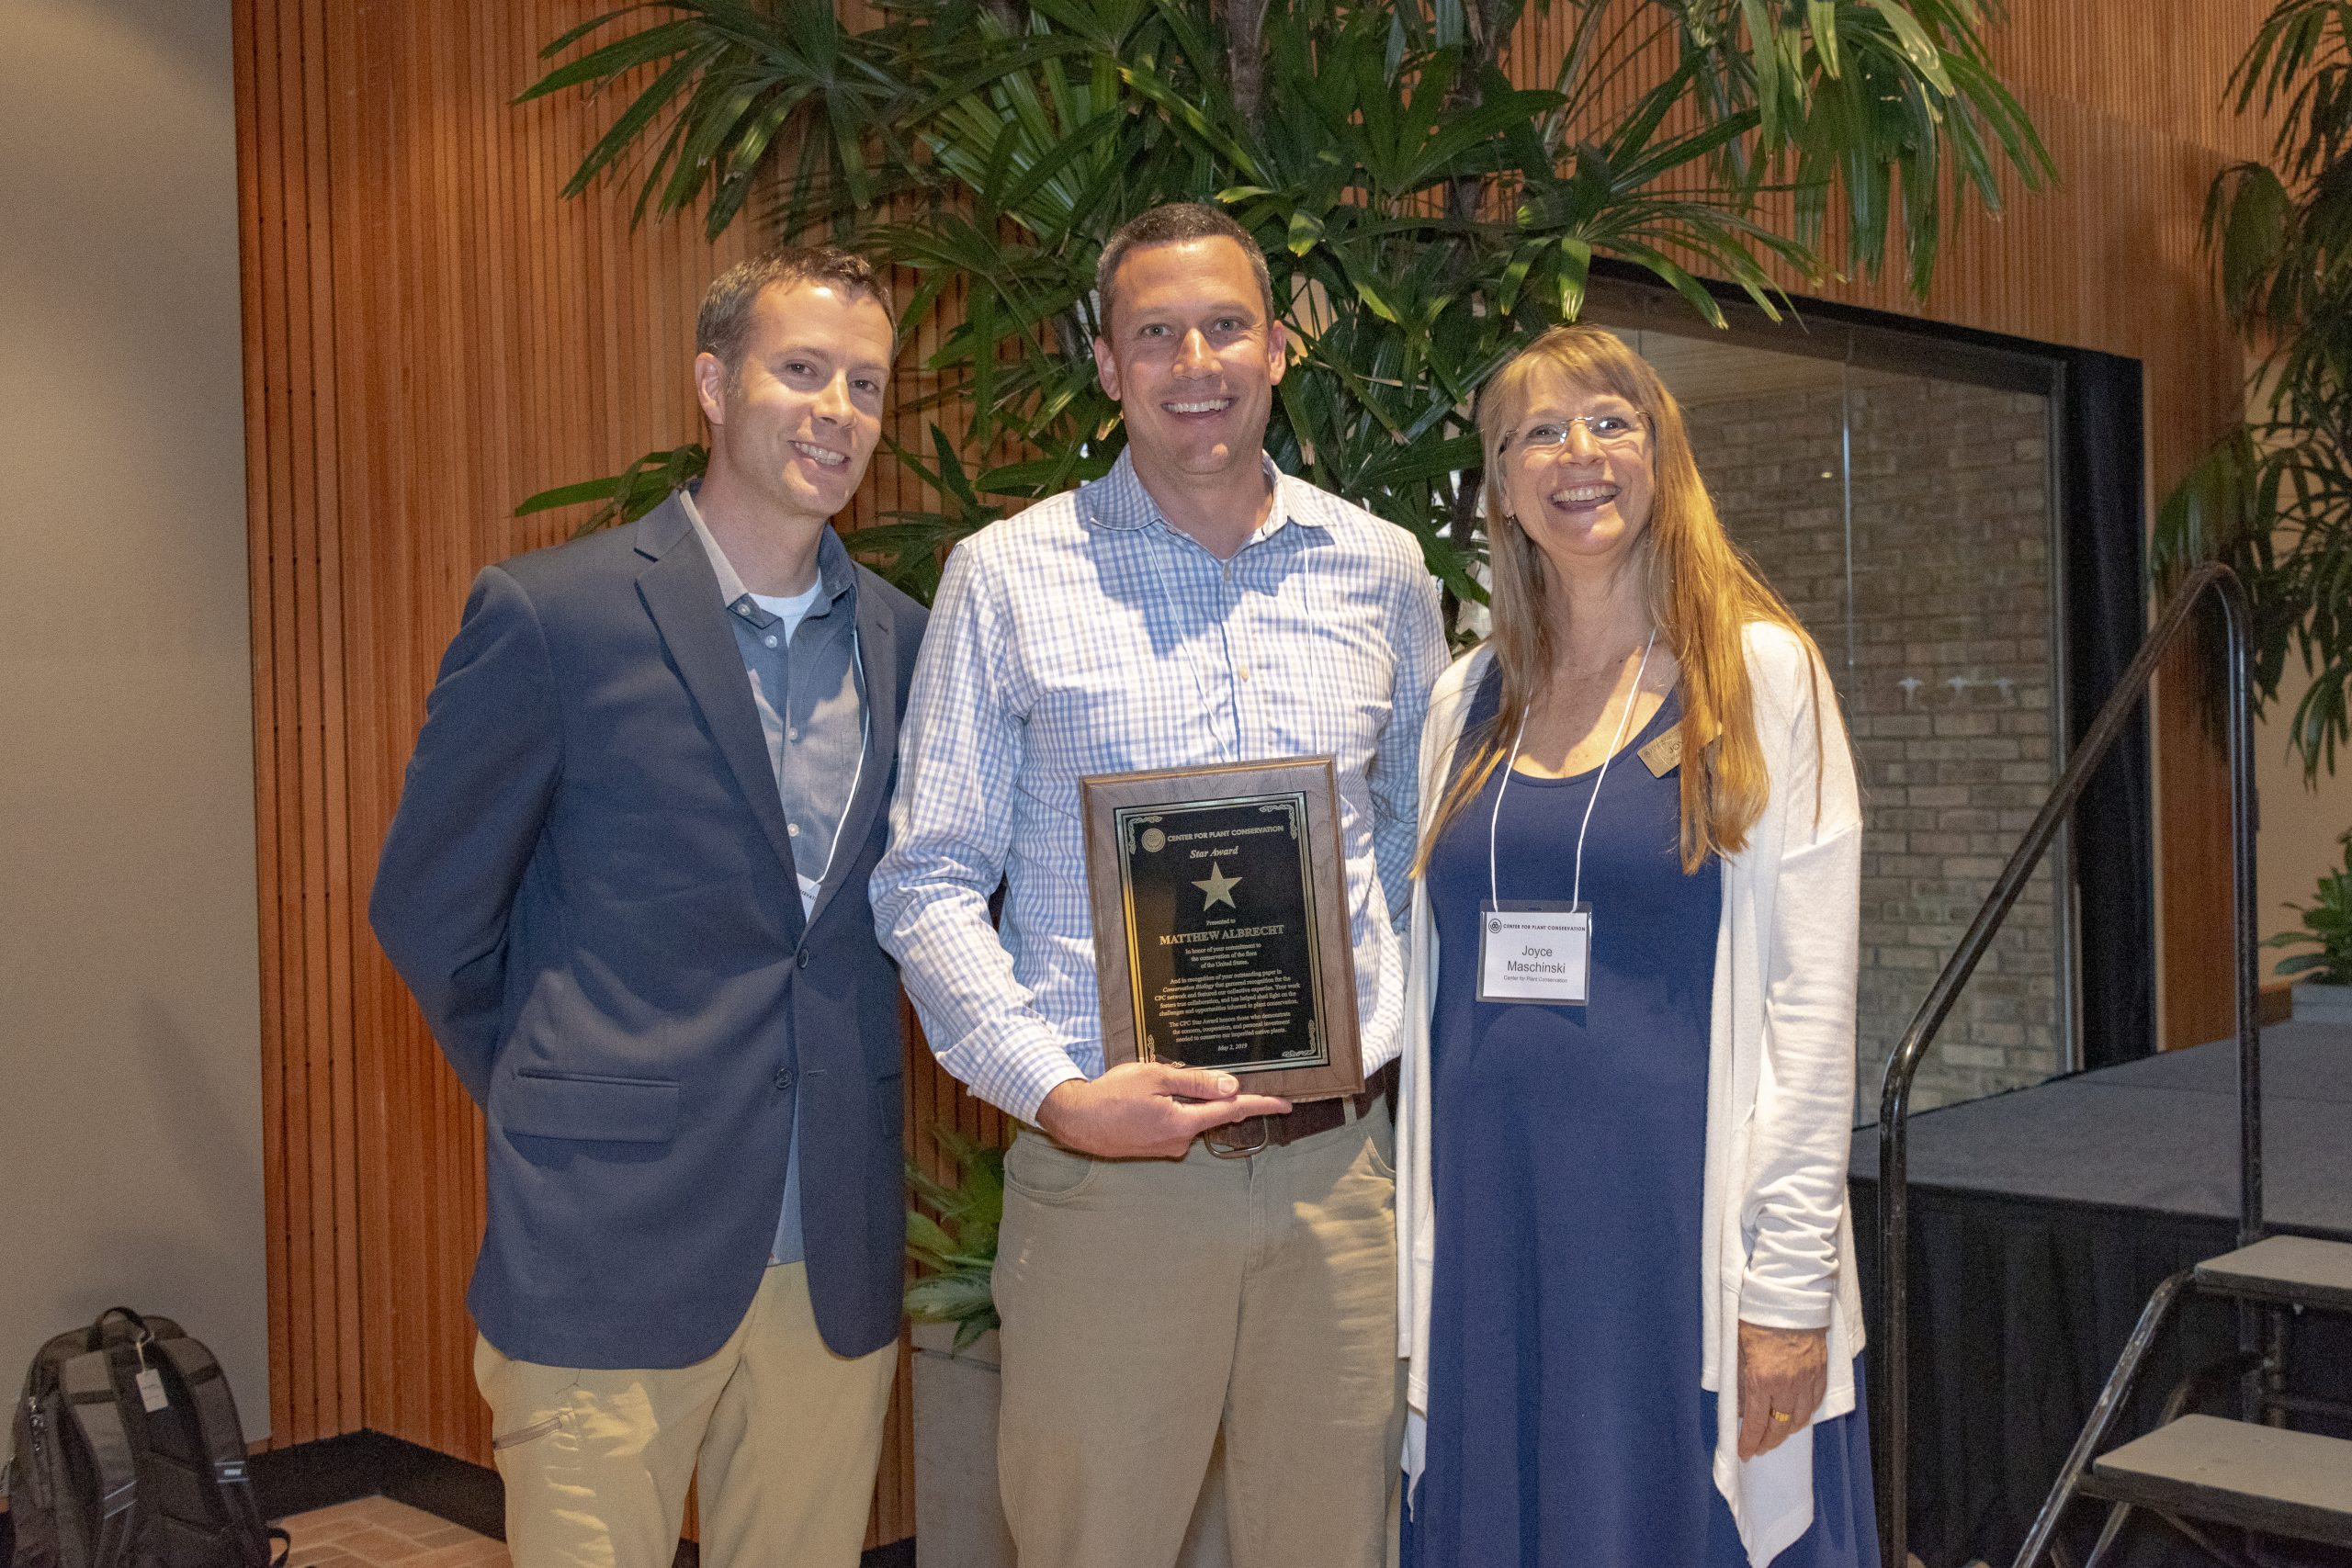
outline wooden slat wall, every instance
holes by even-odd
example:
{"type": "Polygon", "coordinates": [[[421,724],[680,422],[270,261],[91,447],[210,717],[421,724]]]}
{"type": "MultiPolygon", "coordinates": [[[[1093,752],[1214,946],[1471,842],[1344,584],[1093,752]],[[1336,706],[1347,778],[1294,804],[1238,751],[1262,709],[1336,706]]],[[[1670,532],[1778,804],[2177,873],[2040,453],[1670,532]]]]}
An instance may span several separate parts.
{"type": "MultiPolygon", "coordinates": [[[[263,952],[273,1442],[297,1442],[366,1427],[487,1463],[486,1417],[471,1386],[464,1286],[481,1226],[480,1123],[365,928],[365,893],[435,668],[480,565],[562,538],[570,518],[512,518],[515,500],[698,433],[686,378],[694,310],[707,278],[753,243],[749,226],[714,248],[689,223],[630,231],[622,192],[560,202],[556,190],[610,109],[573,96],[517,110],[508,101],[537,73],[537,46],[602,7],[567,1],[235,0],[263,952]]],[[[894,1540],[911,1531],[910,1445],[901,1381],[871,1537],[894,1540]]],[[[913,1084],[910,1128],[943,1122],[997,1138],[997,1120],[933,1072],[925,1056],[913,1084]]],[[[857,520],[918,500],[888,473],[861,496],[857,520]]]]}
{"type": "MultiPolygon", "coordinates": [[[[259,829],[273,1440],[280,1445],[369,1427],[482,1463],[489,1458],[461,1296],[481,1223],[480,1125],[365,929],[364,896],[435,665],[479,565],[560,537],[566,521],[511,517],[515,499],[695,434],[685,378],[693,309],[708,276],[752,243],[748,224],[716,249],[690,224],[628,231],[626,193],[609,186],[566,203],[556,188],[613,110],[572,96],[516,110],[508,100],[537,73],[537,47],[604,6],[589,0],[235,0],[259,829]]],[[[1996,37],[1996,55],[2046,134],[2069,183],[2064,194],[1960,225],[1931,299],[1915,305],[1894,279],[1832,289],[1844,301],[2139,356],[2148,367],[2150,446],[2159,491],[2236,406],[2238,353],[2210,303],[2194,233],[2206,181],[2224,159],[2253,152],[2245,128],[2215,107],[2226,69],[2264,6],[2256,0],[2098,0],[2080,6],[2026,6],[1996,37]]],[[[2224,906],[2227,846],[2214,821],[2216,765],[2202,737],[2168,709],[2162,729],[2167,1035],[2208,1038],[2218,986],[2199,918],[2224,906]]],[[[936,1164],[922,1129],[939,1122],[995,1138],[1002,1123],[917,1056],[910,1073],[909,1145],[936,1164]]],[[[869,1536],[880,1543],[912,1530],[911,1447],[901,1376],[869,1536]]],[[[856,518],[917,502],[902,479],[880,464],[856,518]]],[[[1558,44],[1532,21],[1517,54],[1522,76],[1540,80],[1558,44]]]]}

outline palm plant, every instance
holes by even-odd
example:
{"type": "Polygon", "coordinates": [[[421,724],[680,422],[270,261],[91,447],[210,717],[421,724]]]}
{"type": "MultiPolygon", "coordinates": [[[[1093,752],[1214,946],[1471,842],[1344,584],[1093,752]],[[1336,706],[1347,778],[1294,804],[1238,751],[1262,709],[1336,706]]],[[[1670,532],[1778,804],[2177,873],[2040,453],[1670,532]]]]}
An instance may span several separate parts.
{"type": "Polygon", "coordinates": [[[944,1127],[933,1127],[933,1139],[955,1164],[959,1177],[954,1187],[932,1178],[911,1160],[905,1165],[905,1179],[917,1202],[907,1210],[906,1253],[924,1272],[907,1288],[904,1300],[909,1315],[917,1320],[953,1323],[957,1326],[952,1348],[958,1352],[1000,1325],[990,1286],[1003,1201],[1002,1170],[1004,1152],[944,1127]]]}
{"type": "Polygon", "coordinates": [[[2290,733],[2309,777],[2334,768],[2336,745],[2352,739],[2352,12],[2332,0],[2284,0],[2266,18],[2229,84],[2237,111],[2278,117],[2270,161],[2234,164],[2217,175],[2208,197],[2204,228],[2226,307],[2249,340],[2265,350],[2252,382],[2264,416],[2243,424],[2205,455],[2159,511],[2155,560],[2166,577],[2200,559],[2222,559],[2245,579],[2255,611],[2256,675],[2260,705],[2275,701],[2291,649],[2312,679],[2292,718],[2290,733]]]}
{"type": "MultiPolygon", "coordinates": [[[[1123,437],[1091,368],[1092,267],[1103,236],[1143,208],[1175,198],[1219,200],[1260,240],[1295,349],[1268,439],[1276,462],[1411,529],[1451,592],[1476,600],[1477,447],[1468,413],[1477,386],[1528,331],[1578,314],[1594,258],[1613,257],[1672,287],[1703,320],[1724,319],[1702,275],[1727,283],[1775,320],[1786,303],[1771,268],[1814,282],[1842,267],[1875,274],[1899,231],[1912,288],[1927,288],[1948,210],[1971,198],[1996,209],[2003,166],[2038,187],[2053,173],[2036,132],[1986,63],[1980,0],[1546,0],[1566,17],[1566,46],[1538,90],[1516,85],[1508,52],[1527,0],[887,0],[872,26],[852,26],[825,0],[649,0],[594,19],[547,46],[558,64],[522,98],[574,89],[630,95],[565,188],[628,171],[639,219],[703,205],[714,236],[748,212],[778,238],[833,237],[918,275],[902,319],[944,325],[914,406],[930,413],[928,443],[890,448],[937,500],[854,536],[900,583],[927,597],[944,546],[1023,503],[1107,469],[1123,437]]],[[[597,501],[586,527],[641,513],[701,462],[692,446],[650,453],[623,475],[542,493],[522,509],[597,501]]]]}
{"type": "Polygon", "coordinates": [[[2318,984],[2352,987],[2352,829],[2337,838],[2344,851],[2342,866],[2320,875],[2312,905],[2290,905],[2301,917],[2301,930],[2274,935],[2263,944],[2268,947],[2316,947],[2319,951],[2296,954],[2278,962],[2274,972],[2280,976],[2297,976],[2318,984]]]}

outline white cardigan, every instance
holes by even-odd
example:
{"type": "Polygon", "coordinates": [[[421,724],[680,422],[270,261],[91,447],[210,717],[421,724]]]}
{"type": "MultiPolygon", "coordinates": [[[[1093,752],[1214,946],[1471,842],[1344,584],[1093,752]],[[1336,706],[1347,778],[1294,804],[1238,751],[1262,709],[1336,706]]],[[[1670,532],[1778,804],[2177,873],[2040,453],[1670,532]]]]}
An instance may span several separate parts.
{"type": "MultiPolygon", "coordinates": [[[[1702,1387],[1717,1394],[1718,1437],[1713,1469],[1754,1568],[1761,1568],[1805,1531],[1813,1517],[1812,1432],[1800,1431],[1756,1460],[1737,1460],[1737,1325],[1828,1329],[1827,1394],[1807,1421],[1844,1415],[1855,1407],[1853,1360],[1862,1343],[1862,1319],[1845,1198],[1856,1077],[1854,1051],[1860,849],[1859,797],[1845,732],[1827,677],[1787,628],[1758,621],[1745,629],[1756,721],[1770,783],[1769,801],[1741,852],[1724,857],[1713,1000],[1703,1180],[1702,1387]]],[[[1434,1221],[1430,1173],[1430,1025],[1437,990],[1438,942],[1426,885],[1415,883],[1396,1149],[1400,1355],[1410,1361],[1406,1469],[1417,1480],[1425,1463],[1434,1221]]],[[[1434,689],[1421,748],[1422,833],[1447,783],[1466,714],[1491,660],[1485,645],[1453,663],[1434,689]]]]}

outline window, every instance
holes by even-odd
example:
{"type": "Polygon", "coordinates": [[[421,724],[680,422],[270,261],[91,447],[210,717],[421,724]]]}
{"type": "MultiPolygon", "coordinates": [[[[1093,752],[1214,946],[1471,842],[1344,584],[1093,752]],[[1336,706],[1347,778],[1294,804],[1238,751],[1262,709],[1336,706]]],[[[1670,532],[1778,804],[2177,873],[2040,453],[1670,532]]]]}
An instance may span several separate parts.
{"type": "MultiPolygon", "coordinates": [[[[1729,532],[1815,636],[1828,664],[1852,738],[1865,814],[1857,1121],[1875,1120],[1883,1064],[2057,778],[2064,752],[2064,587],[2053,546],[2052,389],[2050,368],[2025,357],[1958,345],[1950,364],[1930,345],[1821,324],[1724,333],[1642,310],[1600,310],[1593,315],[1652,363],[1684,407],[1697,461],[1729,532]],[[1806,352],[1765,346],[1777,338],[1806,352]]],[[[2071,908],[2055,870],[2068,864],[2063,838],[2043,862],[1937,1037],[1914,1087],[1920,1110],[2032,1084],[2077,1065],[2071,908]]]]}

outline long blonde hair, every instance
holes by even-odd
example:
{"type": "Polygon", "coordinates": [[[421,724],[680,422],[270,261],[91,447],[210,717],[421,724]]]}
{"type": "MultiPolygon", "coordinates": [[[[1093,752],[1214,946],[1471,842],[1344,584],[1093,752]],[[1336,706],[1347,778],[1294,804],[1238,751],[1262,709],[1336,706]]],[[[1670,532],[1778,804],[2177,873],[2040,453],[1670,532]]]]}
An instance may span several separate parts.
{"type": "Polygon", "coordinates": [[[1494,719],[1463,742],[1472,748],[1431,818],[1417,873],[1449,820],[1482,791],[1526,717],[1559,650],[1547,560],[1510,513],[1502,473],[1503,447],[1526,407],[1531,384],[1543,367],[1554,367],[1574,387],[1623,398],[1642,414],[1654,487],[1651,515],[1636,544],[1654,624],[1681,668],[1680,853],[1685,872],[1697,871],[1710,853],[1737,853],[1767,803],[1770,784],[1757,731],[1743,632],[1748,622],[1783,625],[1801,640],[1817,681],[1820,655],[1801,623],[1727,536],[1696,466],[1680,410],[1650,366],[1605,330],[1572,325],[1550,328],[1498,369],[1480,392],[1476,416],[1485,458],[1483,499],[1490,546],[1493,652],[1501,674],[1500,702],[1494,719]]]}

